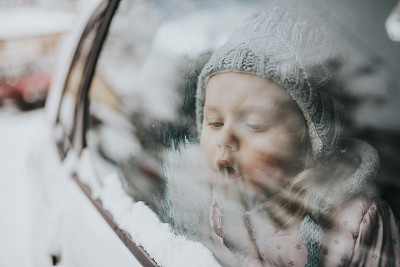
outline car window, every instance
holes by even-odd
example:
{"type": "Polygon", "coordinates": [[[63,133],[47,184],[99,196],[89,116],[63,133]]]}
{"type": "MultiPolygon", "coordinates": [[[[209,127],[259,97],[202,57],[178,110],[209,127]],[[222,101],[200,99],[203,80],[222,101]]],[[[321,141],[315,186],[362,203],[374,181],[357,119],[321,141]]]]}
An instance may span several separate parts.
{"type": "MultiPolygon", "coordinates": [[[[96,196],[105,204],[115,192],[108,179],[112,174],[122,186],[125,196],[150,208],[161,222],[166,223],[174,234],[205,244],[223,265],[243,264],[244,258],[251,255],[259,260],[268,257],[264,251],[280,252],[282,243],[264,244],[273,233],[277,233],[274,224],[301,224],[289,220],[290,215],[300,209],[302,218],[310,215],[297,198],[305,198],[301,191],[292,198],[277,193],[273,177],[298,174],[298,170],[314,162],[317,145],[288,148],[282,140],[295,143],[332,131],[337,134],[341,128],[326,128],[312,125],[324,122],[325,117],[292,120],[292,111],[304,108],[299,101],[308,96],[300,95],[281,96],[269,95],[263,100],[262,93],[250,99],[249,93],[231,95],[229,90],[236,90],[236,76],[223,76],[224,69],[210,77],[208,82],[220,90],[213,101],[205,100],[204,114],[196,108],[198,78],[206,63],[212,59],[211,55],[227,41],[229,35],[242,25],[256,22],[255,17],[242,24],[247,17],[260,9],[265,3],[261,1],[189,1],[185,4],[179,1],[122,1],[113,19],[93,77],[89,93],[88,123],[85,134],[87,147],[84,151],[90,154],[96,183],[104,194],[94,190],[96,196]],[[236,178],[244,176],[244,171],[238,174],[236,163],[221,156],[211,163],[207,150],[219,137],[213,133],[232,122],[224,118],[230,113],[240,129],[245,128],[247,136],[243,142],[252,143],[252,149],[260,152],[257,157],[250,153],[240,158],[244,162],[249,159],[246,171],[250,181],[232,183],[236,178]],[[260,103],[265,107],[273,106],[269,101],[276,98],[278,103],[284,103],[285,111],[280,113],[265,109],[260,113],[248,112],[260,103]],[[260,132],[273,134],[277,141],[271,143],[275,150],[268,150],[260,132]],[[258,159],[277,151],[279,156],[269,161],[258,159]],[[199,112],[209,124],[202,124],[203,130],[196,122],[199,112]],[[205,126],[211,129],[204,138],[212,141],[200,143],[205,126]],[[306,154],[300,163],[292,164],[299,152],[306,154]],[[226,77],[223,84],[229,84],[228,88],[221,87],[217,77],[226,77]],[[271,177],[272,185],[267,181],[254,177],[265,176],[271,177]],[[287,214],[273,209],[285,205],[287,214]],[[307,136],[306,127],[319,132],[307,136]],[[267,172],[281,165],[282,172],[267,172]],[[226,109],[216,108],[223,103],[226,109]],[[231,101],[236,105],[226,106],[231,101]],[[266,194],[261,196],[259,190],[266,194]]],[[[398,168],[394,163],[398,158],[398,152],[399,122],[393,117],[399,110],[399,81],[386,53],[377,50],[377,45],[365,45],[367,38],[360,30],[360,25],[354,24],[350,27],[332,23],[331,27],[343,40],[343,47],[349,53],[343,65],[335,60],[322,63],[310,50],[299,56],[310,56],[314,65],[306,71],[315,71],[317,78],[306,82],[328,90],[332,81],[318,76],[329,69],[337,71],[337,90],[327,93],[342,99],[342,103],[349,112],[344,124],[347,128],[346,135],[362,139],[374,145],[385,162],[379,174],[382,179],[375,180],[373,191],[389,200],[397,217],[398,205],[394,193],[399,191],[398,168]],[[377,91],[378,83],[383,89],[377,91]]],[[[302,73],[295,77],[282,78],[292,66],[290,60],[301,66],[304,62],[289,57],[292,47],[276,46],[273,51],[278,54],[286,51],[279,60],[281,74],[267,73],[280,82],[277,86],[289,87],[302,73]]],[[[346,21],[352,22],[350,13],[356,9],[343,3],[333,6],[346,21]]],[[[358,163],[354,156],[339,172],[340,179],[352,172],[349,165],[358,163]]],[[[302,28],[305,24],[301,20],[281,23],[273,29],[280,34],[279,27],[290,25],[302,28]]],[[[326,177],[326,170],[316,163],[311,169],[312,175],[326,177]]],[[[298,239],[291,249],[295,252],[308,249],[298,239]]],[[[346,147],[335,143],[332,150],[352,155],[346,147]]],[[[335,102],[321,96],[321,102],[337,107],[335,102]]],[[[260,49],[264,39],[251,44],[254,50],[260,49]]],[[[298,190],[288,182],[278,188],[298,190]]],[[[325,115],[323,108],[318,106],[312,112],[325,115]]],[[[225,66],[233,63],[227,60],[220,63],[225,66]]],[[[323,42],[322,51],[331,44],[323,42]]],[[[269,68],[268,62],[263,62],[265,69],[269,68]]],[[[228,52],[239,50],[237,45],[228,52]]],[[[252,35],[245,41],[257,39],[252,35]]],[[[385,40],[383,45],[393,49],[385,40]]],[[[288,264],[293,266],[294,262],[287,260],[288,264]]],[[[78,64],[77,75],[81,78],[78,64]]],[[[295,176],[303,184],[300,176],[295,176]]],[[[291,15],[285,12],[282,17],[291,15]]],[[[244,61],[236,64],[248,64],[244,61]]]]}

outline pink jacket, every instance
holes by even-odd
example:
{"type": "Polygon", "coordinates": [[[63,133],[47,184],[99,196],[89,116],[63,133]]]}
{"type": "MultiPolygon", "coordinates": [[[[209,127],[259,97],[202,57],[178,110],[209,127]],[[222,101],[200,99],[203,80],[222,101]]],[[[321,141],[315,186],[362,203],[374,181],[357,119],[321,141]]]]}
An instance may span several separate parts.
{"type": "MultiPolygon", "coordinates": [[[[325,229],[324,241],[319,256],[321,266],[400,266],[400,236],[399,225],[390,207],[384,200],[377,198],[372,199],[364,194],[360,194],[345,204],[337,215],[330,229],[325,229]]],[[[290,228],[280,231],[276,231],[271,236],[254,242],[253,251],[247,250],[245,258],[240,259],[240,265],[257,266],[287,266],[291,267],[302,266],[306,263],[307,254],[307,250],[301,242],[299,232],[300,222],[293,224],[290,228]],[[262,262],[258,259],[260,255],[262,262]]],[[[213,236],[213,241],[220,244],[219,250],[222,251],[221,247],[224,246],[222,238],[215,233],[213,236]]],[[[233,263],[228,261],[222,263],[229,265],[233,263]]],[[[226,249],[225,254],[228,253],[226,249]]]]}
{"type": "MultiPolygon", "coordinates": [[[[322,266],[400,266],[400,238],[399,225],[393,214],[391,209],[385,201],[379,198],[371,199],[364,194],[354,198],[346,204],[336,217],[332,228],[326,230],[322,248],[319,257],[322,266]]],[[[306,261],[307,252],[305,247],[301,243],[299,235],[299,225],[295,225],[289,229],[277,232],[267,243],[269,247],[265,261],[265,266],[303,266],[306,261]]]]}

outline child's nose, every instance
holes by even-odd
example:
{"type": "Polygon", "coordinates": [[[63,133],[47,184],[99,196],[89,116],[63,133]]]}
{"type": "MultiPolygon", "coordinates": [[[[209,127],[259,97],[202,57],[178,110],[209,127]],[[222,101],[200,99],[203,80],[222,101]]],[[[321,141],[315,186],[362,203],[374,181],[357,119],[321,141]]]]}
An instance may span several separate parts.
{"type": "Polygon", "coordinates": [[[218,145],[220,148],[227,149],[233,152],[233,151],[237,151],[239,147],[239,139],[236,133],[233,128],[228,126],[229,125],[224,125],[224,126],[221,130],[218,137],[218,145]]]}

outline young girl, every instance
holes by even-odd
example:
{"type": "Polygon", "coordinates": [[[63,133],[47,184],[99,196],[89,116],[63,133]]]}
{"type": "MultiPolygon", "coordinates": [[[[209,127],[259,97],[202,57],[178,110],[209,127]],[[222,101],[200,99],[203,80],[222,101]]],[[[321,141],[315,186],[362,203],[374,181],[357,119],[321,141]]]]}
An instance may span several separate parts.
{"type": "Polygon", "coordinates": [[[342,131],[343,108],[329,93],[337,91],[334,73],[339,60],[331,44],[334,38],[326,28],[311,18],[302,16],[284,5],[277,4],[263,10],[251,17],[233,33],[227,42],[215,52],[200,74],[197,92],[197,120],[201,147],[213,172],[213,193],[208,222],[210,233],[203,241],[211,248],[223,264],[280,266],[400,266],[400,241],[399,226],[388,204],[371,193],[367,185],[376,176],[379,165],[377,151],[366,143],[358,140],[344,139],[342,131]]]}

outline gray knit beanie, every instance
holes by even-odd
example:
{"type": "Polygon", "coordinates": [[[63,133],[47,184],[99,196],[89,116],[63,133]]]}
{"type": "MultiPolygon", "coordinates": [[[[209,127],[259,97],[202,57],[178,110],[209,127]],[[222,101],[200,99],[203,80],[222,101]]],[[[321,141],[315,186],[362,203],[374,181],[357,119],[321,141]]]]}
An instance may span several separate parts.
{"type": "MultiPolygon", "coordinates": [[[[238,72],[258,75],[272,80],[286,89],[301,110],[307,123],[312,152],[315,159],[325,163],[332,160],[340,149],[342,136],[343,108],[328,92],[335,91],[334,73],[337,56],[333,43],[333,35],[327,28],[308,16],[301,16],[297,10],[294,11],[282,4],[275,4],[260,11],[246,20],[242,26],[233,32],[228,41],[213,54],[199,76],[196,99],[197,125],[198,134],[201,132],[205,99],[205,91],[209,78],[213,75],[225,72],[238,72]]],[[[307,248],[308,253],[306,266],[319,266],[319,254],[324,236],[322,226],[316,222],[321,214],[321,210],[316,206],[303,221],[300,228],[300,236],[303,243],[307,248]]],[[[316,196],[313,202],[320,203],[323,198],[316,196]]]]}
{"type": "Polygon", "coordinates": [[[326,92],[334,87],[333,71],[337,59],[333,45],[332,33],[309,18],[303,17],[282,4],[276,4],[264,9],[247,19],[241,27],[234,31],[227,42],[215,52],[203,69],[198,80],[196,109],[197,115],[197,131],[201,132],[205,99],[205,89],[209,78],[213,75],[224,72],[238,72],[258,75],[264,77],[269,78],[285,88],[300,108],[307,123],[314,158],[323,162],[331,159],[340,148],[342,133],[342,120],[343,110],[341,105],[326,92]]]}

